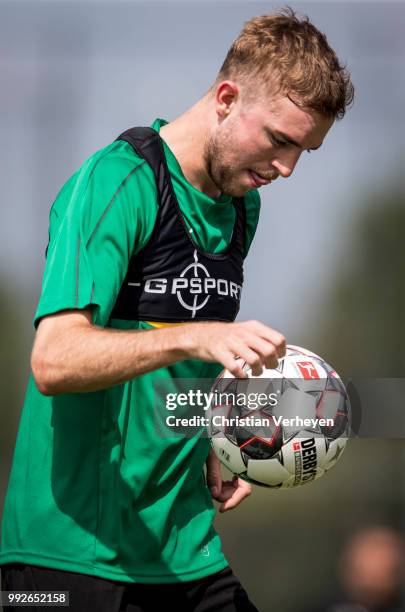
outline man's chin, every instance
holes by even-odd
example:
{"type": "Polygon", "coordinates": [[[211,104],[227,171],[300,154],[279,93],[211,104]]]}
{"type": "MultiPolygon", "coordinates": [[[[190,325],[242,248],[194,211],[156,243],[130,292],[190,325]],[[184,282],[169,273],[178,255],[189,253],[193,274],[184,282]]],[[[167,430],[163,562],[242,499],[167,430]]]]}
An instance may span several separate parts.
{"type": "Polygon", "coordinates": [[[250,175],[250,173],[246,172],[239,176],[239,180],[229,181],[228,185],[223,185],[223,189],[222,193],[233,197],[240,198],[246,195],[250,191],[254,189],[258,189],[262,186],[258,185],[255,185],[250,175]]]}
{"type": "Polygon", "coordinates": [[[234,180],[221,181],[212,179],[214,183],[222,195],[235,198],[240,198],[247,194],[246,193],[254,188],[252,185],[247,182],[245,182],[234,180]]]}
{"type": "Polygon", "coordinates": [[[249,191],[253,188],[251,185],[244,183],[234,181],[236,182],[229,183],[225,185],[222,185],[221,192],[224,195],[232,197],[237,198],[243,197],[249,191]]]}

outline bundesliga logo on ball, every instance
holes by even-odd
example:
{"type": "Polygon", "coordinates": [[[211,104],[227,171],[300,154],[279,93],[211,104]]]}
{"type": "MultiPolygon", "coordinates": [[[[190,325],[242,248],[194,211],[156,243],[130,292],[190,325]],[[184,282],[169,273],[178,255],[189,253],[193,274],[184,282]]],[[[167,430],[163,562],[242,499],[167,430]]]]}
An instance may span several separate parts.
{"type": "Polygon", "coordinates": [[[252,483],[272,488],[288,488],[297,487],[318,479],[337,463],[346,445],[350,430],[350,401],[344,385],[336,371],[319,356],[303,348],[289,345],[284,358],[280,359],[277,369],[265,369],[260,377],[253,376],[250,367],[245,364],[243,368],[248,375],[248,379],[236,379],[225,369],[213,384],[213,398],[208,411],[208,433],[212,446],[221,462],[233,473],[252,483]],[[260,397],[268,399],[263,403],[259,402],[260,397]],[[252,405],[252,396],[256,401],[252,405]]]}

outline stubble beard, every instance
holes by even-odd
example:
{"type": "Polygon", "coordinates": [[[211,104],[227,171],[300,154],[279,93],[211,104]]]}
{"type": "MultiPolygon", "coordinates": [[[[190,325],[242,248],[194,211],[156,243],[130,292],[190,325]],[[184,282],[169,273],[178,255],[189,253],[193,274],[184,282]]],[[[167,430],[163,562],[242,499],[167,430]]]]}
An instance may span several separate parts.
{"type": "Polygon", "coordinates": [[[224,142],[220,142],[218,138],[211,137],[206,143],[204,150],[204,159],[206,171],[211,180],[220,192],[224,195],[235,197],[241,197],[249,190],[238,184],[237,178],[240,173],[234,165],[225,162],[228,149],[231,150],[231,143],[224,142]]]}

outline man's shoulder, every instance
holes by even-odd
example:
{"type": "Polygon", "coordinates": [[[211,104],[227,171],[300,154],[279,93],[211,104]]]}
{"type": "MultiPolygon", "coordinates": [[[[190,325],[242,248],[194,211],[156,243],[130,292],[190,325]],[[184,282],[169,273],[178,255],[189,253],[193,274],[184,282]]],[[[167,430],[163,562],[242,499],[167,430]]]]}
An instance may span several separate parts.
{"type": "Polygon", "coordinates": [[[56,218],[57,226],[69,209],[71,217],[75,215],[85,215],[97,219],[111,203],[121,201],[130,204],[130,209],[139,207],[139,203],[156,195],[156,185],[152,170],[143,158],[139,157],[128,143],[121,141],[115,141],[91,154],[61,188],[52,205],[50,220],[52,224],[56,218]]]}
{"type": "Polygon", "coordinates": [[[89,178],[98,179],[109,180],[120,183],[127,180],[134,174],[138,180],[144,180],[150,183],[154,183],[152,170],[142,157],[138,155],[128,142],[116,140],[92,154],[82,165],[81,170],[87,174],[89,178]]]}

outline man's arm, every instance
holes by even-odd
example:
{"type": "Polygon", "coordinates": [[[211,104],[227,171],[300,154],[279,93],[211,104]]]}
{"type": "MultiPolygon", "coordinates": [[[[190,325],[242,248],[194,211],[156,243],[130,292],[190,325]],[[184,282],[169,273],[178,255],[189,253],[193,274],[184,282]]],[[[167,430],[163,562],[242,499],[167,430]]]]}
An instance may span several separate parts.
{"type": "Polygon", "coordinates": [[[94,391],[120,384],[145,373],[187,359],[195,359],[220,363],[236,377],[247,377],[235,356],[239,356],[251,366],[254,375],[261,375],[263,367],[276,367],[277,359],[285,355],[285,339],[280,333],[257,321],[234,323],[206,322],[187,323],[152,330],[130,331],[98,327],[93,324],[91,308],[81,310],[69,310],[46,316],[40,321],[31,357],[31,366],[38,389],[45,395],[94,391]]]}

